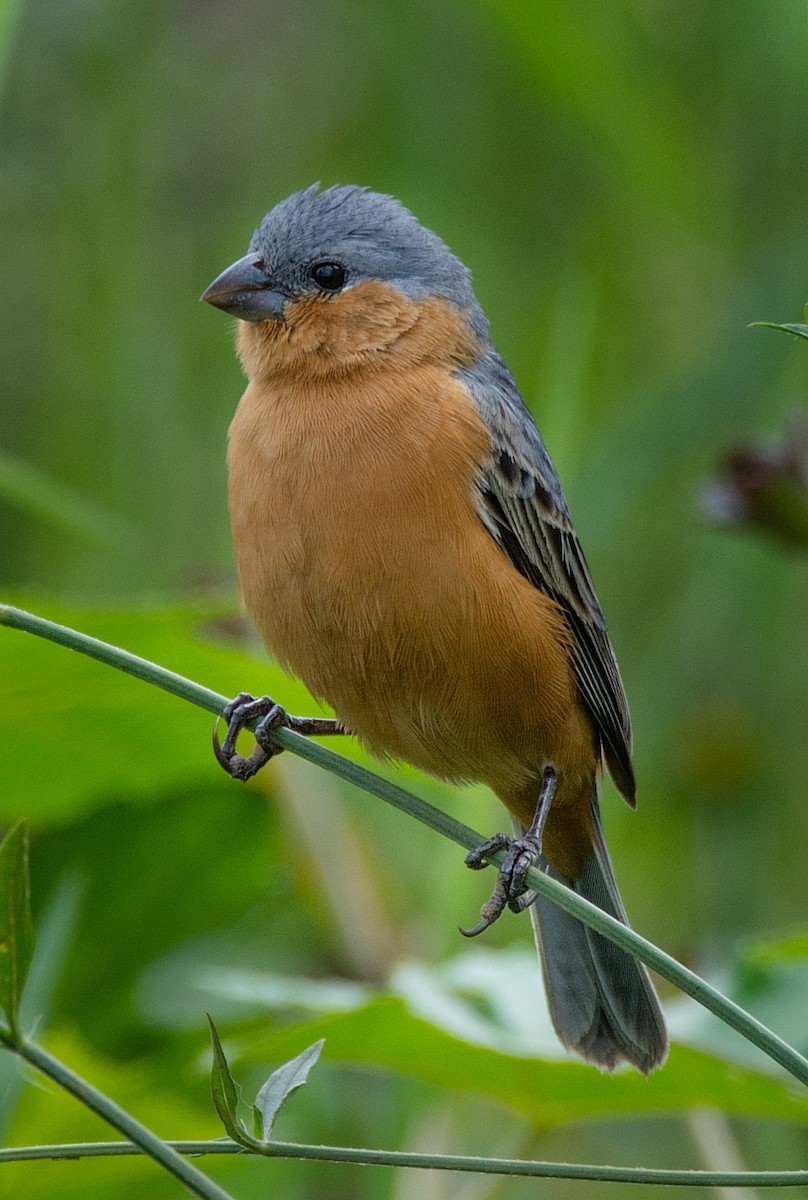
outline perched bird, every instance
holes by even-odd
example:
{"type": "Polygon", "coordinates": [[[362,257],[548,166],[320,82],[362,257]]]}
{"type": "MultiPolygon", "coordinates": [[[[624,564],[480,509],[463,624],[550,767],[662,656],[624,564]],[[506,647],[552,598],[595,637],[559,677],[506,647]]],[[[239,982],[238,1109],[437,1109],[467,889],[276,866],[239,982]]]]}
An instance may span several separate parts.
{"type": "Polygon", "coordinates": [[[492,923],[506,903],[516,910],[532,904],[552,1019],[563,1044],[608,1069],[624,1058],[646,1073],[665,1061],[664,1022],[647,971],[635,959],[542,897],[525,891],[524,872],[532,864],[626,922],[598,815],[603,761],[628,804],[635,805],[630,722],[624,691],[605,622],[554,466],[509,371],[489,339],[488,324],[462,262],[394,198],[354,186],[312,187],[283,200],[262,220],[244,256],[213,281],[201,298],[238,318],[238,352],[249,382],[229,430],[229,501],[241,596],[271,653],[339,714],[337,721],[291,717],[271,701],[240,695],[227,710],[230,726],[218,758],[235,777],[248,778],[272,752],[268,733],[280,722],[302,732],[351,732],[372,752],[403,760],[446,780],[485,782],[510,810],[522,835],[513,841],[500,834],[468,857],[478,867],[499,847],[509,851],[496,889],[474,933],[492,923]],[[235,753],[237,730],[258,716],[257,747],[248,760],[235,753]]]}

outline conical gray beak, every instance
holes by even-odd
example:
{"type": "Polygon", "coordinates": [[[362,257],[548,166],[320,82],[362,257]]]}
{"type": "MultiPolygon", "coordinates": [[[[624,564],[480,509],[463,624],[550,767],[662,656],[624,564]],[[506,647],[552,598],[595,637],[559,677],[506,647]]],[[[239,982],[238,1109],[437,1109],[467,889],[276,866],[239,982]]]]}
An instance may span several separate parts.
{"type": "Polygon", "coordinates": [[[245,321],[258,322],[269,320],[283,320],[284,303],[290,298],[285,292],[272,287],[272,282],[267,274],[263,260],[259,254],[248,254],[225,269],[209,286],[201,296],[201,300],[245,321]]]}

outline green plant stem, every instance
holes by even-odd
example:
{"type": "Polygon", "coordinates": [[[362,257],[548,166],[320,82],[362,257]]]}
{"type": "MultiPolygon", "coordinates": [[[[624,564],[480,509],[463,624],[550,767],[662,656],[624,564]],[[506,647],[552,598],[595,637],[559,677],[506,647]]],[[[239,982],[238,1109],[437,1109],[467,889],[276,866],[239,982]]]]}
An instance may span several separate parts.
{"type": "MultiPolygon", "coordinates": [[[[339,1162],[397,1167],[447,1170],[508,1176],[556,1178],[637,1184],[703,1187],[768,1187],[801,1186],[808,1182],[808,1170],[730,1172],[653,1169],[553,1162],[431,1154],[274,1142],[267,1147],[266,1157],[339,1162]]],[[[0,1162],[130,1156],[144,1153],[139,1147],[128,1142],[99,1142],[0,1149],[0,1162]]],[[[165,1143],[180,1154],[198,1156],[210,1154],[242,1154],[250,1152],[228,1138],[206,1141],[181,1141],[165,1143]]]]}
{"type": "Polygon", "coordinates": [[[135,1144],[130,1152],[141,1152],[152,1158],[184,1184],[191,1192],[205,1200],[234,1200],[231,1196],[188,1161],[171,1145],[163,1141],[114,1102],[35,1043],[13,1038],[8,1031],[0,1031],[0,1041],[10,1050],[35,1067],[135,1144]]]}
{"type": "MultiPolygon", "coordinates": [[[[589,926],[641,960],[741,1034],[802,1083],[808,1086],[808,1060],[745,1010],[680,963],[616,919],[541,872],[533,870],[528,874],[529,885],[589,926]]],[[[7,605],[0,605],[0,623],[51,640],[133,675],[220,716],[227,698],[150,662],[84,634],[7,605]]],[[[278,745],[359,787],[413,817],[469,850],[482,842],[481,835],[417,797],[313,741],[281,728],[275,735],[278,745]]],[[[492,857],[494,862],[502,861],[500,855],[492,857]]]]}

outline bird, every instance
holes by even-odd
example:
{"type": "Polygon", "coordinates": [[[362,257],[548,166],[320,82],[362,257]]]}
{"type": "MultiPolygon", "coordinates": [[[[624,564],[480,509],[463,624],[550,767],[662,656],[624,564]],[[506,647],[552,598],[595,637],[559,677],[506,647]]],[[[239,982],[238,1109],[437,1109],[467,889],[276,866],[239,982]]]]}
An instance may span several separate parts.
{"type": "Polygon", "coordinates": [[[281,724],[303,733],[352,733],[373,754],[407,762],[446,781],[486,783],[510,812],[516,837],[497,834],[468,856],[468,865],[481,868],[498,849],[506,852],[495,889],[471,935],[486,929],[505,907],[531,910],[551,1017],[562,1045],[605,1070],[625,1061],[647,1074],[664,1062],[668,1047],[664,1021],[649,974],[640,962],[525,885],[526,870],[533,865],[628,925],[603,833],[599,798],[604,767],[629,805],[636,805],[628,704],[606,624],[555,467],[510,371],[495,348],[467,266],[396,198],[358,185],[314,186],[283,198],[260,222],[244,255],[217,276],[200,298],[237,319],[237,351],[248,382],[228,432],[228,496],[239,589],[245,608],[277,662],[333,708],[336,718],[292,716],[271,698],[240,693],[225,711],[229,730],[216,756],[232,776],[246,780],[275,752],[271,732],[281,724]],[[236,753],[236,736],[246,724],[255,730],[256,746],[248,758],[236,753]]]}

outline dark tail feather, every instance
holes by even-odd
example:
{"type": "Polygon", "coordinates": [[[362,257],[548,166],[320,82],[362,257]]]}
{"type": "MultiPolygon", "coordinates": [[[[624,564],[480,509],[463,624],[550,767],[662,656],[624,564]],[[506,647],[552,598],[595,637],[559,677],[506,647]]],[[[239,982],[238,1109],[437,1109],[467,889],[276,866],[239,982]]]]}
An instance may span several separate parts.
{"type": "MultiPolygon", "coordinates": [[[[663,1064],[668,1050],[664,1022],[653,986],[644,965],[540,895],[530,910],[540,954],[550,1011],[556,1032],[563,1044],[592,1062],[610,1069],[624,1058],[646,1074],[663,1064]]],[[[592,853],[584,862],[577,880],[563,879],[543,857],[539,868],[627,925],[628,921],[620,898],[601,826],[597,794],[592,797],[593,842],[592,853]]]]}

